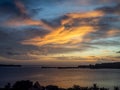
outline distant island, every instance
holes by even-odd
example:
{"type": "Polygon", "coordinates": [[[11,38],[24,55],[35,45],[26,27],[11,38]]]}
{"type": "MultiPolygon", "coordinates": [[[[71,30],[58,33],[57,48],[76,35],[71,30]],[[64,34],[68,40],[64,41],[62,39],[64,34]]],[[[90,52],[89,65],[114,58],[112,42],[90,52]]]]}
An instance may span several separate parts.
{"type": "Polygon", "coordinates": [[[19,65],[7,64],[0,64],[0,67],[21,67],[23,65],[19,65]]]}
{"type": "Polygon", "coordinates": [[[81,65],[77,67],[79,68],[84,68],[97,69],[120,69],[120,62],[116,62],[112,63],[104,63],[92,65],[91,64],[89,65],[81,65]]]}
{"type": "Polygon", "coordinates": [[[47,67],[43,66],[40,68],[46,69],[50,68],[63,69],[80,69],[78,68],[89,69],[87,68],[92,69],[120,69],[120,62],[116,62],[112,63],[103,63],[92,65],[93,64],[87,65],[81,65],[74,67],[47,67]]]}

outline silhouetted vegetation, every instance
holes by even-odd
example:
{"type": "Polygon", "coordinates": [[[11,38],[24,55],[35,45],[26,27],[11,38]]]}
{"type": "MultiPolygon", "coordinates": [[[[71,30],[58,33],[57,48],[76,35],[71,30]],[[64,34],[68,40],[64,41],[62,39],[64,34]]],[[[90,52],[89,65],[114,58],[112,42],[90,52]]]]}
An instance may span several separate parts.
{"type": "Polygon", "coordinates": [[[12,90],[29,90],[29,88],[33,87],[33,82],[32,82],[28,80],[26,81],[18,81],[14,84],[12,88],[14,89],[12,90]]]}
{"type": "MultiPolygon", "coordinates": [[[[12,87],[10,83],[7,84],[7,86],[6,84],[4,88],[0,88],[0,90],[109,90],[109,88],[101,87],[103,88],[98,87],[97,84],[93,84],[93,86],[89,87],[80,87],[79,85],[75,85],[72,87],[64,89],[66,88],[59,88],[59,87],[54,85],[42,86],[39,84],[39,82],[32,83],[34,82],[27,80],[21,80],[23,81],[18,81],[14,84],[13,85],[12,87]]],[[[119,87],[114,87],[114,90],[119,90],[119,87]]]]}

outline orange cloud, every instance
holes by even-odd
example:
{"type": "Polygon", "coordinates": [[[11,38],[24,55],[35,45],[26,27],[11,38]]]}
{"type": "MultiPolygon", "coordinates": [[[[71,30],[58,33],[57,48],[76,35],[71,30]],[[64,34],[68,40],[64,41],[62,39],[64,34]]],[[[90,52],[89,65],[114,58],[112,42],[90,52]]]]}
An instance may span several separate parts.
{"type": "Polygon", "coordinates": [[[22,19],[22,20],[18,18],[14,19],[8,21],[4,23],[4,25],[18,27],[23,26],[27,26],[25,25],[30,26],[39,26],[45,28],[43,29],[52,30],[54,29],[48,24],[41,20],[37,20],[27,19],[22,19]]]}
{"type": "Polygon", "coordinates": [[[107,35],[110,36],[114,36],[120,33],[120,30],[111,30],[107,32],[107,35]]]}
{"type": "Polygon", "coordinates": [[[73,19],[77,19],[90,18],[97,17],[101,17],[105,14],[103,12],[99,11],[90,11],[92,12],[80,13],[71,13],[66,15],[68,18],[69,16],[69,19],[65,19],[61,20],[61,24],[63,25],[70,22],[71,23],[75,22],[73,20],[73,19]]]}
{"type": "Polygon", "coordinates": [[[83,41],[83,37],[87,34],[94,31],[92,27],[90,26],[84,26],[82,27],[77,27],[72,29],[74,30],[69,31],[71,30],[67,30],[63,27],[58,28],[58,29],[53,31],[44,37],[43,38],[39,37],[36,37],[32,39],[22,42],[24,44],[30,44],[39,46],[47,44],[62,44],[71,43],[75,43],[82,42],[83,41]],[[74,41],[77,40],[77,42],[74,41]]]}
{"type": "Polygon", "coordinates": [[[81,22],[77,21],[76,23],[75,19],[87,18],[96,17],[103,16],[104,14],[102,12],[98,11],[90,11],[92,12],[82,13],[76,13],[66,14],[68,15],[65,15],[69,17],[66,19],[61,20],[61,25],[56,29],[55,29],[45,36],[41,38],[42,37],[37,36],[31,39],[23,41],[22,44],[29,44],[39,46],[50,44],[61,44],[59,45],[66,44],[74,44],[79,43],[83,41],[84,41],[84,36],[85,36],[90,33],[93,32],[95,32],[96,31],[94,26],[90,26],[88,23],[88,26],[86,21],[86,25],[82,25],[82,26],[80,25],[79,24],[81,22]],[[68,27],[64,26],[67,25],[68,25],[68,27]],[[77,24],[79,25],[76,25],[73,24],[77,24]]]}
{"type": "Polygon", "coordinates": [[[72,18],[88,18],[95,17],[99,17],[104,15],[104,13],[100,11],[90,11],[92,12],[80,13],[71,13],[66,15],[72,18]]]}

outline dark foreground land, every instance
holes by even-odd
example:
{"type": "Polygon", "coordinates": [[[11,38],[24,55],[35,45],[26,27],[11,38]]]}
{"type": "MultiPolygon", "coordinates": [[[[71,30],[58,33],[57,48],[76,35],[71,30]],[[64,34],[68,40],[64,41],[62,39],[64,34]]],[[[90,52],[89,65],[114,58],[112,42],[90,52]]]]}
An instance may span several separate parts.
{"type": "MultiPolygon", "coordinates": [[[[6,84],[4,88],[0,88],[0,90],[109,90],[109,88],[102,87],[98,87],[96,84],[92,84],[94,85],[90,87],[81,87],[77,85],[75,85],[72,87],[66,89],[62,88],[60,88],[57,86],[51,85],[45,86],[41,86],[39,83],[39,82],[32,83],[34,82],[28,80],[24,80],[22,81],[18,81],[14,84],[11,86],[11,85],[9,82],[7,85],[6,84]]],[[[116,85],[113,90],[120,90],[118,86],[117,88],[116,85]]]]}

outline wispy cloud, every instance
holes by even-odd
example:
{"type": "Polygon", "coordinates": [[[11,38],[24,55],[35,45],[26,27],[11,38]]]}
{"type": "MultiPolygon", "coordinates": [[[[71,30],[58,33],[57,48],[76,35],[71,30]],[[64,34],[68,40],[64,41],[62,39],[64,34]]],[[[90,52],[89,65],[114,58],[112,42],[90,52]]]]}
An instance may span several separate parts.
{"type": "MultiPolygon", "coordinates": [[[[83,37],[89,34],[90,33],[97,31],[95,29],[96,26],[90,25],[89,26],[89,22],[85,21],[84,23],[82,19],[86,18],[88,19],[92,17],[92,18],[94,17],[98,17],[103,16],[103,13],[95,11],[91,12],[85,13],[74,13],[68,14],[65,16],[69,18],[63,19],[60,20],[61,23],[57,29],[55,29],[48,34],[46,35],[42,38],[38,36],[32,39],[24,41],[25,42],[21,42],[24,44],[28,44],[35,45],[39,46],[49,44],[65,44],[69,43],[70,44],[74,44],[79,43],[83,41],[83,37]]],[[[100,20],[96,21],[96,23],[100,22],[98,21],[100,20]]]]}

